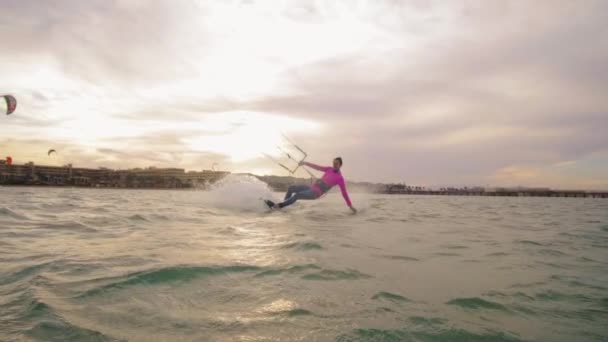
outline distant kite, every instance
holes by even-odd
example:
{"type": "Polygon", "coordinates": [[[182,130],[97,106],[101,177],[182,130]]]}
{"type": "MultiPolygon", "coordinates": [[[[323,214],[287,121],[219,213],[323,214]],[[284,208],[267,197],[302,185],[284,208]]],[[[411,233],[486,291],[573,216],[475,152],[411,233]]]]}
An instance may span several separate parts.
{"type": "Polygon", "coordinates": [[[48,156],[52,155],[50,154],[52,153],[56,153],[56,150],[54,149],[50,149],[47,153],[48,156]]]}
{"type": "Polygon", "coordinates": [[[1,97],[5,100],[6,104],[6,115],[9,115],[15,111],[17,104],[17,102],[15,98],[11,95],[4,95],[1,97]]]}

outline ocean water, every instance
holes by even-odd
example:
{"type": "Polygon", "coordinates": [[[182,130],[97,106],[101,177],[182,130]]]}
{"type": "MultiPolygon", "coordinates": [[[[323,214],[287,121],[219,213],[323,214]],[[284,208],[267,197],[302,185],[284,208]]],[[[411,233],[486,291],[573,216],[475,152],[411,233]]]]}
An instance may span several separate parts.
{"type": "Polygon", "coordinates": [[[0,341],[605,341],[608,337],[608,199],[452,197],[351,194],[359,213],[352,216],[337,192],[316,201],[302,201],[281,212],[267,212],[258,197],[281,196],[252,178],[230,176],[210,191],[131,190],[0,187],[0,341]]]}

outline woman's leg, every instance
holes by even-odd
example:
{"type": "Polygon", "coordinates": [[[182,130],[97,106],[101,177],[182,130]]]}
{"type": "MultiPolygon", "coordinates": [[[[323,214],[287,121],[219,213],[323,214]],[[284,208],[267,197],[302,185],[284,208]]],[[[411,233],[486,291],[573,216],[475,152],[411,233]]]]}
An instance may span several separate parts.
{"type": "Polygon", "coordinates": [[[278,204],[279,208],[283,208],[290,205],[294,203],[298,200],[300,199],[305,200],[312,200],[317,198],[318,196],[316,192],[312,189],[310,187],[306,186],[306,190],[301,191],[297,192],[292,196],[288,198],[283,202],[278,204]]]}
{"type": "Polygon", "coordinates": [[[291,185],[293,186],[289,186],[286,194],[285,195],[284,200],[286,200],[290,198],[295,193],[307,190],[309,189],[309,186],[305,185],[291,185]]]}

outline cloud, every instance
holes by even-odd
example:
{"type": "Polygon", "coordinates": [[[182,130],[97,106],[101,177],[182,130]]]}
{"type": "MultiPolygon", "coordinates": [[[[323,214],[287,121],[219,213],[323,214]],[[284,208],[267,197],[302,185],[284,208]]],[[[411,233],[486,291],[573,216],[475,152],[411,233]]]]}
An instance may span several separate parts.
{"type": "Polygon", "coordinates": [[[134,1],[50,1],[42,4],[35,1],[9,1],[3,2],[2,20],[5,28],[0,35],[5,44],[5,54],[35,62],[55,65],[63,72],[70,76],[97,83],[101,82],[106,86],[115,86],[116,81],[133,82],[139,83],[173,78],[177,75],[188,74],[188,63],[182,60],[176,50],[193,44],[197,46],[203,41],[191,42],[192,35],[197,33],[191,13],[197,6],[194,2],[180,3],[161,2],[149,3],[134,1]]]}
{"type": "Polygon", "coordinates": [[[318,163],[330,162],[337,154],[345,158],[345,173],[350,179],[434,184],[523,181],[540,181],[552,172],[550,165],[568,162],[578,166],[579,174],[551,178],[551,184],[601,184],[602,176],[584,170],[602,169],[602,163],[582,162],[608,149],[608,103],[604,94],[608,86],[608,42],[608,4],[604,1],[469,2],[436,3],[427,1],[286,2],[281,6],[262,2],[208,3],[187,2],[59,1],[55,2],[5,1],[0,18],[5,51],[0,61],[6,77],[0,78],[0,88],[16,89],[19,101],[18,114],[3,122],[5,138],[35,136],[72,146],[84,163],[124,161],[133,165],[175,163],[194,166],[218,159],[235,170],[255,169],[282,172],[262,158],[238,161],[208,144],[225,136],[235,140],[229,145],[249,147],[281,128],[285,118],[308,128],[290,134],[318,163]],[[266,116],[262,124],[234,118],[234,112],[266,116]]]}
{"type": "Polygon", "coordinates": [[[462,4],[462,14],[457,13],[450,18],[463,26],[455,31],[429,40],[428,46],[412,54],[408,48],[396,49],[380,56],[359,55],[333,59],[297,68],[283,74],[293,93],[260,99],[254,104],[257,109],[320,120],[328,126],[327,135],[317,138],[323,142],[311,143],[311,154],[329,160],[333,154],[346,154],[360,166],[371,160],[379,167],[373,171],[361,167],[351,171],[357,177],[379,177],[396,180],[407,178],[416,181],[473,181],[513,164],[560,161],[581,158],[607,147],[608,108],[603,89],[608,89],[608,75],[604,61],[608,59],[608,47],[597,33],[606,31],[605,21],[606,5],[601,2],[588,3],[584,6],[565,3],[563,10],[542,2],[524,10],[515,3],[509,3],[506,14],[493,3],[476,7],[462,4]],[[325,153],[329,146],[333,153],[325,153]]]}

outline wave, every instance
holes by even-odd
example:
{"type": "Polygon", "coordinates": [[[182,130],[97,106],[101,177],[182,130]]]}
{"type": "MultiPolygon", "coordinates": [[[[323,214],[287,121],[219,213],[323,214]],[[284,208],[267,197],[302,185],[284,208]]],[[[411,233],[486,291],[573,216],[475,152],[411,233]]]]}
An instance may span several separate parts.
{"type": "Polygon", "coordinates": [[[551,249],[543,249],[539,251],[540,254],[552,256],[566,256],[569,255],[565,253],[557,250],[551,249]]]}
{"type": "Polygon", "coordinates": [[[439,256],[451,256],[453,257],[458,256],[462,256],[462,254],[449,252],[436,252],[438,253],[434,253],[434,255],[439,256]]]}
{"type": "Polygon", "coordinates": [[[502,332],[489,331],[485,333],[476,333],[461,329],[456,329],[451,328],[438,331],[409,331],[406,329],[356,329],[350,333],[341,335],[336,338],[337,342],[383,341],[449,341],[492,342],[516,342],[521,340],[516,337],[502,332]]]}
{"type": "Polygon", "coordinates": [[[548,301],[575,302],[579,303],[584,302],[593,302],[593,299],[585,295],[581,294],[567,294],[552,290],[548,290],[535,294],[535,298],[542,301],[548,301]]]}
{"type": "Polygon", "coordinates": [[[449,301],[445,304],[458,306],[462,308],[469,309],[489,309],[507,312],[510,311],[506,307],[498,303],[488,301],[478,297],[471,297],[467,298],[457,298],[449,301]]]}
{"type": "Polygon", "coordinates": [[[153,220],[158,220],[167,221],[171,219],[168,216],[160,214],[153,214],[151,215],[150,215],[153,220]]]}
{"type": "Polygon", "coordinates": [[[551,267],[553,268],[562,269],[570,269],[575,266],[568,264],[549,262],[539,261],[538,264],[551,267]]]}
{"type": "Polygon", "coordinates": [[[18,213],[6,207],[0,207],[0,217],[6,217],[14,219],[23,220],[29,220],[30,218],[24,215],[18,213]]]}
{"type": "Polygon", "coordinates": [[[221,227],[216,230],[217,233],[223,235],[241,235],[240,230],[237,226],[229,225],[230,226],[221,227]]]}
{"type": "Polygon", "coordinates": [[[396,311],[392,309],[385,307],[380,307],[376,309],[375,312],[380,313],[395,313],[396,311]]]}
{"type": "Polygon", "coordinates": [[[441,245],[440,247],[448,249],[469,249],[469,247],[461,245],[441,245]]]}
{"type": "Polygon", "coordinates": [[[289,310],[282,313],[290,317],[313,315],[314,315],[311,311],[303,309],[292,309],[294,310],[289,310]]]}
{"type": "Polygon", "coordinates": [[[62,320],[46,320],[36,324],[35,326],[25,331],[25,334],[35,339],[47,341],[89,341],[100,342],[121,341],[119,340],[105,335],[100,332],[76,326],[62,320]]]}
{"type": "Polygon", "coordinates": [[[350,269],[345,270],[347,271],[333,270],[328,270],[324,269],[324,270],[314,273],[303,276],[300,278],[307,280],[329,280],[327,281],[336,280],[354,280],[361,279],[372,278],[372,276],[362,273],[356,270],[350,269]]]}
{"type": "Polygon", "coordinates": [[[324,269],[317,265],[313,264],[307,264],[305,265],[298,265],[287,268],[266,270],[255,275],[257,277],[274,276],[284,274],[288,274],[305,273],[312,270],[313,272],[305,274],[300,279],[311,280],[350,280],[371,278],[371,276],[352,269],[340,270],[324,269]]]}
{"type": "Polygon", "coordinates": [[[410,322],[416,325],[425,325],[430,326],[435,325],[439,325],[447,323],[448,321],[447,319],[439,318],[434,318],[432,317],[430,318],[418,316],[413,316],[409,318],[410,322]]]}
{"type": "MultiPolygon", "coordinates": [[[[286,268],[270,269],[264,269],[256,266],[244,265],[211,267],[195,266],[186,266],[170,267],[126,274],[127,275],[108,278],[100,278],[77,282],[82,285],[103,283],[82,292],[73,298],[78,299],[84,299],[131,287],[187,282],[200,278],[236,273],[247,273],[254,272],[253,277],[262,277],[275,276],[283,274],[303,274],[300,278],[306,280],[317,280],[330,281],[363,279],[372,277],[355,270],[350,269],[344,270],[337,270],[325,269],[313,264],[297,265],[286,268]]],[[[398,295],[382,293],[377,297],[392,300],[408,300],[404,297],[401,299],[398,295]]],[[[283,313],[289,316],[307,315],[308,313],[301,311],[283,313]]]]}
{"type": "MultiPolygon", "coordinates": [[[[462,262],[473,263],[481,263],[482,261],[478,259],[466,259],[461,261],[464,261],[462,262]]],[[[510,270],[510,267],[509,268],[510,270]]]]}
{"type": "Polygon", "coordinates": [[[267,315],[272,316],[287,317],[310,316],[316,316],[312,311],[307,310],[300,307],[294,302],[289,300],[283,299],[278,299],[260,308],[257,312],[267,315]]]}
{"type": "Polygon", "coordinates": [[[83,223],[75,221],[61,221],[54,223],[48,223],[40,224],[36,226],[37,229],[41,229],[57,231],[59,230],[79,232],[88,233],[93,233],[98,232],[98,229],[92,227],[83,223]]]}
{"type": "Polygon", "coordinates": [[[486,254],[487,257],[499,257],[508,256],[509,254],[510,253],[502,252],[496,252],[492,253],[486,254]]]}
{"type": "Polygon", "coordinates": [[[17,340],[21,340],[24,335],[36,340],[51,341],[70,341],[75,340],[98,341],[117,341],[116,339],[106,336],[102,333],[77,326],[66,321],[53,307],[34,295],[34,291],[30,289],[21,292],[15,299],[7,303],[0,305],[0,309],[3,314],[3,318],[10,322],[17,322],[20,324],[8,325],[4,326],[2,333],[6,336],[14,336],[17,340]]]}
{"type": "Polygon", "coordinates": [[[517,240],[516,243],[527,245],[541,246],[545,246],[543,244],[535,241],[529,240],[517,240]]]}
{"type": "Polygon", "coordinates": [[[138,214],[135,214],[130,216],[129,215],[128,219],[134,221],[150,221],[142,215],[138,214]]]}
{"type": "Polygon", "coordinates": [[[608,288],[604,287],[605,286],[591,284],[580,281],[579,277],[566,276],[558,275],[554,275],[550,277],[552,280],[556,280],[561,282],[569,286],[570,287],[582,287],[591,289],[596,290],[604,291],[608,290],[608,288]]]}
{"type": "Polygon", "coordinates": [[[2,299],[9,299],[1,304],[0,307],[3,313],[3,318],[11,320],[26,320],[44,316],[48,316],[51,312],[51,308],[40,300],[34,297],[33,290],[29,289],[26,287],[18,287],[20,288],[15,288],[13,292],[9,294],[4,293],[5,297],[2,299]]]}
{"type": "Polygon", "coordinates": [[[528,295],[522,292],[516,292],[510,296],[519,300],[527,301],[531,301],[534,300],[534,297],[528,295]]]}
{"type": "Polygon", "coordinates": [[[599,261],[586,257],[580,257],[576,259],[579,261],[584,262],[586,262],[595,263],[599,261]]]}
{"type": "Polygon", "coordinates": [[[383,258],[394,260],[413,261],[419,261],[421,260],[413,257],[397,255],[381,255],[382,259],[383,258]]]}
{"type": "Polygon", "coordinates": [[[291,274],[298,273],[309,270],[318,270],[323,269],[319,266],[314,264],[308,264],[304,265],[298,265],[287,268],[266,270],[255,275],[255,277],[261,277],[279,275],[285,273],[291,274]]]}
{"type": "Polygon", "coordinates": [[[366,218],[367,223],[368,222],[379,223],[384,223],[390,221],[389,219],[384,216],[377,216],[373,217],[370,217],[366,218]]]}
{"type": "Polygon", "coordinates": [[[312,242],[294,242],[296,243],[291,243],[287,244],[282,247],[284,249],[293,249],[306,251],[313,250],[322,250],[323,248],[320,243],[312,242]]]}
{"type": "Polygon", "coordinates": [[[378,329],[357,329],[349,334],[341,335],[336,338],[336,342],[348,342],[371,341],[407,341],[412,340],[411,334],[406,331],[400,330],[378,329]]]}
{"type": "Polygon", "coordinates": [[[371,297],[375,300],[380,300],[384,299],[395,302],[411,302],[411,300],[407,298],[397,294],[395,294],[388,292],[380,292],[371,297]]]}
{"type": "Polygon", "coordinates": [[[80,298],[94,296],[112,290],[141,285],[154,285],[166,283],[183,282],[208,276],[254,271],[258,271],[260,267],[245,265],[238,265],[236,266],[221,266],[215,267],[189,266],[183,266],[171,267],[128,274],[124,276],[116,277],[108,279],[96,279],[92,281],[103,281],[111,280],[110,283],[89,290],[76,297],[80,298]]]}
{"type": "Polygon", "coordinates": [[[0,277],[0,285],[11,284],[19,281],[28,279],[37,275],[44,269],[55,263],[55,261],[51,261],[42,263],[25,267],[21,269],[0,277]]]}

